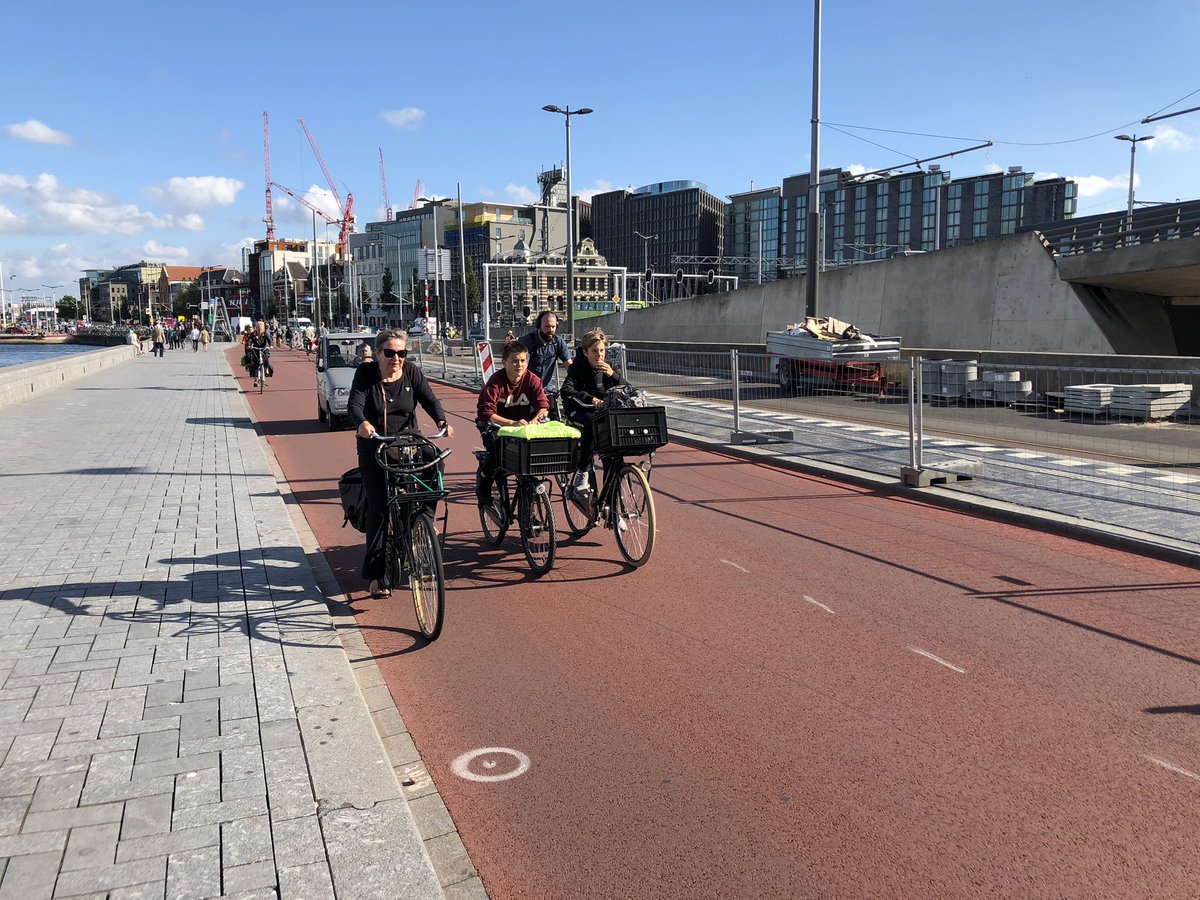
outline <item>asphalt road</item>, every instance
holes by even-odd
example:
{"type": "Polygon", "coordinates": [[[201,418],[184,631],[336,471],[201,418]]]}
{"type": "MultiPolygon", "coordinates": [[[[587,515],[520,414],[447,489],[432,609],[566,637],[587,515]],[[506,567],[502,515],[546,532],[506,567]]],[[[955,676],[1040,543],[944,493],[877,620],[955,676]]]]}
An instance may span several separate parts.
{"type": "Polygon", "coordinates": [[[342,528],[335,479],[354,463],[352,435],[326,432],[316,421],[311,361],[283,352],[267,393],[248,400],[357,615],[357,619],[491,897],[1195,897],[1200,876],[1200,630],[1195,617],[1200,581],[1194,570],[673,443],[656,455],[653,477],[660,536],[651,562],[636,572],[624,567],[607,532],[564,545],[554,573],[535,581],[512,537],[495,549],[483,546],[471,495],[474,396],[448,385],[438,390],[457,429],[446,475],[453,492],[446,553],[451,586],[445,632],[434,645],[421,642],[408,598],[370,601],[358,576],[362,536],[342,528]],[[456,772],[454,760],[481,750],[456,772]]]}

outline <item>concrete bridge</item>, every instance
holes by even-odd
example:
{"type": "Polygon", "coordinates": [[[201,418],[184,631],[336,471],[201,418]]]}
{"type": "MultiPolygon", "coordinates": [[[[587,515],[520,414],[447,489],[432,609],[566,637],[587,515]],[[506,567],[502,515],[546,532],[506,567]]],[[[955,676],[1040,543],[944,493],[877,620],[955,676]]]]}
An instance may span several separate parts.
{"type": "MultiPolygon", "coordinates": [[[[1134,229],[1126,228],[1124,214],[1073,220],[1052,232],[1026,232],[973,245],[828,271],[821,275],[819,314],[836,316],[874,334],[900,335],[905,346],[970,352],[1011,351],[1200,357],[1200,202],[1135,212],[1134,229]]],[[[623,327],[615,314],[587,320],[628,341],[761,344],[768,330],[778,330],[804,317],[805,282],[801,277],[627,313],[623,327]]]]}

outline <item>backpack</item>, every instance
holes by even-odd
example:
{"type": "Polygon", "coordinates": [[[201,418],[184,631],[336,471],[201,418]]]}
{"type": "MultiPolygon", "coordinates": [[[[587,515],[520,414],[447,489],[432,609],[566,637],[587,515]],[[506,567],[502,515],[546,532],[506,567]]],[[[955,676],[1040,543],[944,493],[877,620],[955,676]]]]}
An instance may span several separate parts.
{"type": "Polygon", "coordinates": [[[366,493],[361,471],[358,466],[345,472],[339,480],[338,487],[344,515],[343,529],[347,523],[360,532],[365,533],[368,507],[366,493]]]}
{"type": "Polygon", "coordinates": [[[639,408],[647,406],[645,392],[628,384],[621,384],[608,389],[603,397],[603,408],[639,408]]]}

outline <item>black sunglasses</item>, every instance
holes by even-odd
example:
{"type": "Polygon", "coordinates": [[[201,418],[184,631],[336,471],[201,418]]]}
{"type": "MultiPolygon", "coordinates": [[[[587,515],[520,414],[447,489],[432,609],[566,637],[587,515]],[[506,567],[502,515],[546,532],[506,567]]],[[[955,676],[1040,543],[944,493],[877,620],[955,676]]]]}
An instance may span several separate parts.
{"type": "Polygon", "coordinates": [[[407,349],[401,349],[383,348],[379,351],[385,358],[392,359],[398,357],[402,359],[407,358],[407,349]]]}

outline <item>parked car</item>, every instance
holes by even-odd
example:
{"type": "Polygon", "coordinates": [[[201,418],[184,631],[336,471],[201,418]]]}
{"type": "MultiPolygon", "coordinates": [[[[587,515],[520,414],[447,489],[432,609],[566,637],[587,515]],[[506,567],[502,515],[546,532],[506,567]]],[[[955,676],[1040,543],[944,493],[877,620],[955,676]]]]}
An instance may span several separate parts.
{"type": "Polygon", "coordinates": [[[472,326],[468,333],[468,339],[472,342],[479,342],[485,340],[486,336],[482,326],[472,326]]]}
{"type": "Polygon", "coordinates": [[[317,416],[319,421],[327,423],[330,430],[336,430],[346,422],[348,400],[355,369],[359,363],[359,348],[366,343],[373,343],[371,336],[362,333],[346,332],[335,332],[321,337],[318,342],[316,363],[317,383],[317,416]]]}

